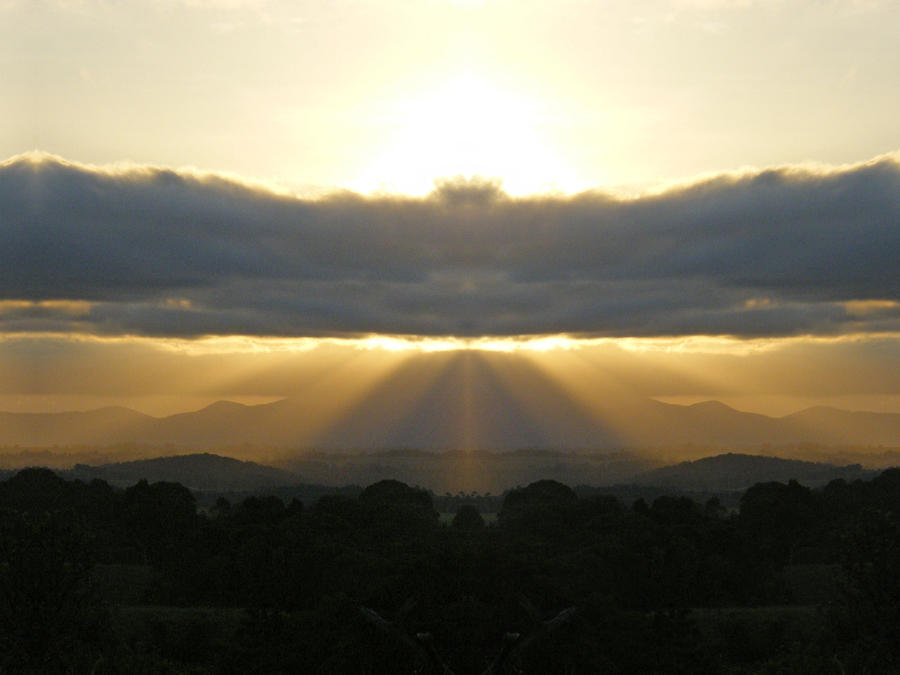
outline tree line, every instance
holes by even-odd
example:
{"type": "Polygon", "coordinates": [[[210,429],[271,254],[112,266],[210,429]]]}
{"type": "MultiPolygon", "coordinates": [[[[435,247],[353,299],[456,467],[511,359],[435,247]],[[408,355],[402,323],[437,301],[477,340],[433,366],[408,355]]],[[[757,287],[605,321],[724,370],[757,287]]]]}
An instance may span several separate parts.
{"type": "Polygon", "coordinates": [[[0,484],[0,673],[343,673],[437,673],[424,655],[433,651],[454,674],[483,673],[497,663],[508,673],[900,673],[900,530],[900,469],[887,470],[870,481],[834,481],[816,491],[794,482],[757,484],[743,493],[738,511],[726,511],[715,498],[702,504],[678,495],[625,504],[610,495],[579,496],[566,485],[545,479],[507,493],[495,521],[488,524],[474,504],[462,505],[450,522],[442,522],[429,493],[389,479],[366,487],[358,496],[325,495],[310,506],[272,496],[252,496],[235,503],[220,498],[210,510],[198,510],[195,496],[179,483],[141,483],[119,490],[100,480],[68,482],[47,469],[25,469],[0,484]],[[144,624],[104,588],[104,571],[145,570],[135,604],[158,609],[144,624]],[[497,659],[510,635],[533,635],[559,615],[566,624],[516,650],[514,658],[497,659]],[[784,610],[802,603],[792,578],[808,573],[824,599],[818,606],[784,610]],[[415,649],[403,636],[428,636],[428,650],[415,649]],[[191,608],[204,608],[203,620],[178,621],[191,608]],[[236,626],[226,622],[239,611],[236,626]]]}

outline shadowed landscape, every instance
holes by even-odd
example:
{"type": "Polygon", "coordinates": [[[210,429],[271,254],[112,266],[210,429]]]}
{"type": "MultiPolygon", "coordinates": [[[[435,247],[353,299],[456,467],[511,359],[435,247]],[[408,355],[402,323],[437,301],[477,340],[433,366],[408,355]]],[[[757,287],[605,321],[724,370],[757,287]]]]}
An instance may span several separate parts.
{"type": "Polygon", "coordinates": [[[896,0],[331,0],[0,0],[0,675],[897,675],[900,671],[900,456],[900,3],[896,0]]]}
{"type": "MultiPolygon", "coordinates": [[[[707,462],[644,474],[644,480],[668,481],[669,494],[627,503],[603,488],[587,491],[544,479],[487,500],[475,494],[440,497],[391,479],[346,491],[303,486],[236,496],[194,493],[175,481],[123,481],[137,466],[79,467],[74,480],[45,469],[25,469],[0,482],[0,668],[14,673],[293,673],[310,672],[351,673],[650,673],[893,673],[900,663],[897,647],[899,535],[894,519],[900,487],[897,469],[880,472],[724,456],[715,462],[755,466],[755,471],[805,470],[816,473],[821,485],[813,490],[794,480],[761,482],[739,492],[730,506],[714,495],[698,501],[672,487],[680,471],[691,488],[703,473],[710,487],[725,488],[707,462]],[[95,475],[117,476],[120,488],[95,475]]],[[[145,462],[146,473],[171,471],[179,465],[239,467],[209,456],[145,462]]],[[[266,473],[258,466],[240,465],[248,485],[266,473]]]]}

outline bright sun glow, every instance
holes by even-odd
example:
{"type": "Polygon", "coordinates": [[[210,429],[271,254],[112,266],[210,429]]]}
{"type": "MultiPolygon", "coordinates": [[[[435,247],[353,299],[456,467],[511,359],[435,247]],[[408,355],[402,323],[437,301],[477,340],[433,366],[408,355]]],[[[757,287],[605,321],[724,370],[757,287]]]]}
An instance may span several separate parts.
{"type": "Polygon", "coordinates": [[[395,131],[371,164],[351,187],[360,191],[387,190],[420,196],[432,190],[434,178],[458,175],[493,177],[502,177],[504,191],[514,195],[551,191],[574,192],[587,187],[553,150],[542,132],[554,115],[552,101],[538,101],[521,97],[506,90],[503,85],[472,72],[464,72],[451,78],[443,85],[424,94],[385,105],[383,114],[390,119],[395,131]]]}
{"type": "MultiPolygon", "coordinates": [[[[286,353],[310,352],[325,347],[345,348],[365,352],[437,352],[460,351],[548,353],[562,353],[613,345],[627,352],[685,354],[693,353],[712,354],[752,355],[779,349],[792,344],[834,344],[864,339],[865,335],[787,337],[746,340],[721,336],[685,336],[674,338],[587,338],[558,335],[468,338],[454,337],[424,337],[400,335],[373,335],[355,338],[305,338],[242,336],[213,336],[193,339],[128,336],[102,336],[66,333],[21,333],[13,335],[0,335],[0,340],[31,339],[65,340],[77,343],[140,344],[171,352],[189,355],[286,353]]],[[[893,339],[900,339],[899,334],[884,334],[893,339]]]]}

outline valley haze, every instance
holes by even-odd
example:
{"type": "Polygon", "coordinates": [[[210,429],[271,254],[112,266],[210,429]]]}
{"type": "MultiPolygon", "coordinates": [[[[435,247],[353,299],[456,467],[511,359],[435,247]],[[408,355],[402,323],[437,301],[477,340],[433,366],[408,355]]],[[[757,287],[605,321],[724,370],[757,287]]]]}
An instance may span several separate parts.
{"type": "Polygon", "coordinates": [[[646,399],[612,402],[607,410],[609,423],[574,414],[567,419],[523,418],[518,410],[490,389],[470,403],[474,410],[465,418],[467,426],[460,424],[460,402],[453,400],[445,387],[431,397],[424,397],[417,407],[401,416],[387,414],[384,400],[377,396],[363,403],[329,429],[313,434],[318,419],[310,414],[306,401],[289,399],[251,407],[224,400],[197,411],[157,418],[118,406],[82,412],[50,413],[0,413],[0,446],[44,447],[72,445],[101,447],[122,444],[183,447],[187,449],[244,446],[366,452],[402,449],[439,451],[460,450],[508,451],[521,449],[614,451],[624,448],[658,448],[688,445],[739,448],[795,444],[885,447],[900,445],[900,414],[855,412],[823,407],[810,408],[781,418],[741,412],[713,400],[684,407],[646,399]]]}

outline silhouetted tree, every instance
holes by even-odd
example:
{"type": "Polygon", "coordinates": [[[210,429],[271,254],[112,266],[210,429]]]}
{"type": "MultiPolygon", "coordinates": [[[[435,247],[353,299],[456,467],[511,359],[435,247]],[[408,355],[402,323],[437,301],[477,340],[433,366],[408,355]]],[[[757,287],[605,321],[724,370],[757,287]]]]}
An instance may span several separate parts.
{"type": "Polygon", "coordinates": [[[459,508],[452,521],[451,526],[457,529],[468,531],[479,530],[485,527],[485,523],[484,519],[476,507],[472,505],[464,505],[459,508]]]}
{"type": "Polygon", "coordinates": [[[0,672],[42,675],[89,672],[99,658],[103,642],[107,635],[109,615],[90,582],[92,561],[85,531],[77,517],[70,512],[30,513],[4,517],[0,537],[0,672]]]}

